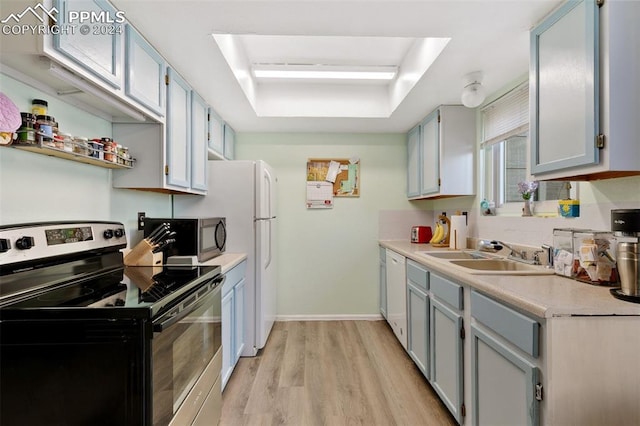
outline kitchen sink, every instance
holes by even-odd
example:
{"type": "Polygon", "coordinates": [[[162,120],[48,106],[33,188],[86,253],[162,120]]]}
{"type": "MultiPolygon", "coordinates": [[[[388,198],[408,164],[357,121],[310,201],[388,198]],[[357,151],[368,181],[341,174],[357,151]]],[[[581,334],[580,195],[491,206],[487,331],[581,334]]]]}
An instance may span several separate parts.
{"type": "Polygon", "coordinates": [[[511,260],[503,259],[467,259],[465,260],[451,260],[450,263],[465,269],[465,272],[472,274],[491,274],[514,275],[549,275],[554,274],[554,270],[537,265],[532,265],[511,260]]]}
{"type": "Polygon", "coordinates": [[[423,251],[418,254],[448,260],[454,260],[477,259],[484,259],[491,256],[477,252],[473,251],[423,251]]]}

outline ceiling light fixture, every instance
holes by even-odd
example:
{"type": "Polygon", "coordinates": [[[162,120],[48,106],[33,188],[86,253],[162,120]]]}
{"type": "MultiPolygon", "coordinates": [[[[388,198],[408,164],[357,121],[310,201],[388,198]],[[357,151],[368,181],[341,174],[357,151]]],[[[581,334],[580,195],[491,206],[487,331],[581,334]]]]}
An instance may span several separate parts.
{"type": "Polygon", "coordinates": [[[397,74],[397,66],[349,66],[314,64],[254,64],[252,68],[254,76],[261,79],[332,79],[355,80],[392,80],[397,74]]]}
{"type": "Polygon", "coordinates": [[[484,87],[481,82],[483,77],[482,72],[478,71],[467,74],[464,78],[464,86],[461,97],[462,104],[466,107],[471,108],[476,108],[484,102],[486,96],[484,87]]]}

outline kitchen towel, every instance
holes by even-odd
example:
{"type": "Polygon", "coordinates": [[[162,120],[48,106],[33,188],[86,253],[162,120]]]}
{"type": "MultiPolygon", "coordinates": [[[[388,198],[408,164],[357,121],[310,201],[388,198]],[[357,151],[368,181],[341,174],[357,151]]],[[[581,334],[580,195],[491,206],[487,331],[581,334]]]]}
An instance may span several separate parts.
{"type": "Polygon", "coordinates": [[[451,215],[450,240],[449,248],[453,249],[458,249],[456,250],[466,249],[467,243],[466,244],[467,238],[467,215],[451,215]]]}

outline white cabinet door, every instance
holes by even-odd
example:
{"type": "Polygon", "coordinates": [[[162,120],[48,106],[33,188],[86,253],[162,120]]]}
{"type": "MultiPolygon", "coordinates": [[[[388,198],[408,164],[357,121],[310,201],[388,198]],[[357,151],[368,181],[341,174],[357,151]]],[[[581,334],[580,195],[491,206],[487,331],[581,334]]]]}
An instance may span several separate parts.
{"type": "Polygon", "coordinates": [[[463,341],[461,332],[463,328],[462,316],[439,301],[437,297],[431,297],[431,383],[442,400],[458,422],[462,422],[463,414],[463,341]]]}
{"type": "MultiPolygon", "coordinates": [[[[122,51],[122,35],[124,31],[124,24],[115,23],[111,26],[87,24],[88,33],[79,30],[72,32],[61,32],[53,36],[53,46],[57,51],[114,88],[120,89],[122,85],[123,56],[122,51]]],[[[110,16],[112,20],[120,19],[116,16],[117,10],[107,2],[103,0],[59,0],[55,3],[59,12],[57,24],[63,27],[74,25],[79,25],[77,21],[69,22],[69,11],[78,11],[92,13],[96,16],[110,16]]]]}
{"type": "Polygon", "coordinates": [[[569,1],[546,19],[531,32],[531,60],[530,64],[531,106],[531,173],[537,175],[575,167],[599,163],[599,153],[596,137],[599,133],[599,45],[598,41],[599,11],[596,2],[592,0],[569,1]]]}
{"type": "Polygon", "coordinates": [[[208,118],[209,116],[209,109],[206,103],[196,92],[192,91],[191,96],[191,168],[190,182],[192,189],[196,190],[207,191],[208,179],[207,173],[208,167],[208,158],[207,153],[209,126],[208,118]]]}
{"type": "Polygon", "coordinates": [[[125,32],[125,89],[126,95],[148,108],[159,115],[164,117],[165,109],[165,81],[166,63],[163,58],[131,25],[127,24],[125,32]]]}
{"type": "Polygon", "coordinates": [[[539,403],[536,397],[536,385],[538,381],[539,370],[532,364],[495,338],[472,324],[472,357],[471,361],[472,375],[473,425],[504,425],[515,426],[519,425],[534,426],[539,424],[539,403]]]}
{"type": "Polygon", "coordinates": [[[406,260],[404,256],[387,249],[386,256],[387,286],[387,320],[399,341],[406,350],[407,346],[407,339],[406,330],[407,326],[406,303],[406,260]]]}
{"type": "Polygon", "coordinates": [[[426,195],[438,193],[440,189],[440,133],[440,110],[435,110],[425,118],[422,123],[421,140],[422,151],[420,195],[426,195]]]}
{"type": "Polygon", "coordinates": [[[167,103],[167,135],[166,139],[167,163],[166,175],[168,184],[174,186],[187,189],[191,187],[191,88],[184,79],[171,68],[168,68],[167,103]]]}
{"type": "Polygon", "coordinates": [[[420,186],[421,178],[420,169],[421,155],[421,145],[420,141],[421,133],[421,126],[419,125],[408,132],[407,139],[408,162],[407,175],[407,197],[414,197],[420,195],[420,186]]]}

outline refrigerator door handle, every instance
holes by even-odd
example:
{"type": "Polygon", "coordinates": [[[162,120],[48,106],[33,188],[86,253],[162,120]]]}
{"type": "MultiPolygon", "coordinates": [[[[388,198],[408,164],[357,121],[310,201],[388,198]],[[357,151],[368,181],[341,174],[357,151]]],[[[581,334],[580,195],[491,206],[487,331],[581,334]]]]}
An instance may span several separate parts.
{"type": "Polygon", "coordinates": [[[265,167],[264,172],[266,199],[264,200],[267,204],[267,211],[265,212],[267,217],[273,217],[272,210],[272,203],[271,205],[272,197],[272,177],[268,169],[265,167]]]}
{"type": "Polygon", "coordinates": [[[265,265],[265,269],[268,268],[272,261],[272,232],[271,228],[272,226],[272,222],[268,221],[267,231],[268,233],[268,240],[267,245],[268,253],[267,260],[265,265]]]}

